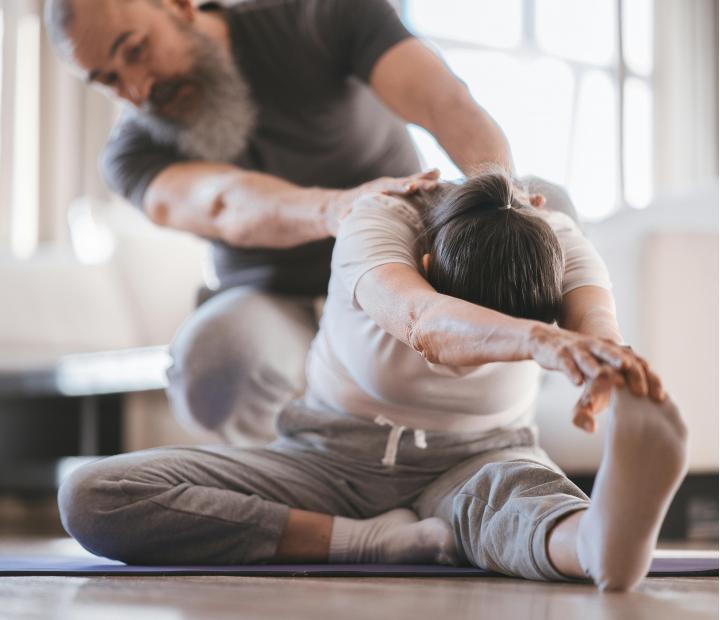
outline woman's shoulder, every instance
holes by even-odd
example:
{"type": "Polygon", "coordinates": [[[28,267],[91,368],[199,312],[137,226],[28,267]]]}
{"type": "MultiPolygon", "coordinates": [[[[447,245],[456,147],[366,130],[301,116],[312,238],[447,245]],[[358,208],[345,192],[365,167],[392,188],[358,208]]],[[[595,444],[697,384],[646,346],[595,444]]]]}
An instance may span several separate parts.
{"type": "Polygon", "coordinates": [[[423,226],[423,220],[419,209],[409,200],[399,194],[369,193],[362,196],[355,201],[352,208],[351,217],[366,217],[387,218],[400,221],[420,231],[423,226]]]}
{"type": "Polygon", "coordinates": [[[553,230],[557,233],[580,232],[580,228],[575,220],[566,214],[562,212],[544,207],[537,208],[533,207],[527,207],[532,210],[533,214],[538,216],[548,223],[553,230]]]}

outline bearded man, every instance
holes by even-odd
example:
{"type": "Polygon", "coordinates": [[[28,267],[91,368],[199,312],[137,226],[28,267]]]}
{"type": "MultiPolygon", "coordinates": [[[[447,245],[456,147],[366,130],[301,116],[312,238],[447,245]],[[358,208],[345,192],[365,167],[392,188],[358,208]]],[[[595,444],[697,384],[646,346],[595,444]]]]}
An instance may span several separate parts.
{"type": "Polygon", "coordinates": [[[275,417],[285,404],[304,389],[304,360],[317,329],[316,302],[327,290],[330,257],[338,224],[358,196],[370,191],[410,192],[434,187],[437,172],[423,173],[405,124],[414,123],[427,129],[466,173],[482,162],[496,162],[512,170],[511,154],[502,131],[436,55],[410,34],[386,0],[245,0],[225,6],[212,2],[197,7],[189,0],[47,0],[46,27],[58,52],[84,79],[127,104],[102,157],[102,168],[110,187],[146,213],[158,225],[192,233],[211,241],[218,286],[180,329],[172,345],[168,394],[179,419],[215,431],[235,445],[261,445],[273,438],[275,417]]]}

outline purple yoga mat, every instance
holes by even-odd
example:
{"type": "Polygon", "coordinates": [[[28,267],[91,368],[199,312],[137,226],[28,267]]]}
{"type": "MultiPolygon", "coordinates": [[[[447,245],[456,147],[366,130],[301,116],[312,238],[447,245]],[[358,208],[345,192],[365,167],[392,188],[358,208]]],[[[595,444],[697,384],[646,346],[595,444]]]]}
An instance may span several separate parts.
{"type": "MultiPolygon", "coordinates": [[[[40,556],[0,555],[0,576],[46,575],[67,576],[111,576],[116,575],[139,576],[160,576],[215,575],[238,576],[272,576],[361,577],[367,576],[410,577],[501,577],[502,575],[474,567],[451,567],[436,565],[324,564],[270,565],[206,566],[130,566],[102,558],[70,558],[58,556],[40,556]]],[[[718,559],[705,557],[661,557],[653,560],[649,575],[654,577],[673,576],[718,576],[718,559]]]]}

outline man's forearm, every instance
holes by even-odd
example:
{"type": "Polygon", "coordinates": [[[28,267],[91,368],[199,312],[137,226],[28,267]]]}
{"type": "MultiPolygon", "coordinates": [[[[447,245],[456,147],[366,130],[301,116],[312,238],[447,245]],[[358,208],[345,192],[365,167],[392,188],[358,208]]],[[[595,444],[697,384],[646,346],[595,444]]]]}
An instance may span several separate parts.
{"type": "Polygon", "coordinates": [[[188,162],[171,166],[158,175],[149,187],[145,197],[145,211],[156,224],[219,240],[238,247],[260,247],[287,248],[328,237],[328,207],[340,192],[321,188],[303,188],[268,174],[244,171],[230,165],[199,162],[188,162]]]}
{"type": "Polygon", "coordinates": [[[479,165],[491,162],[500,164],[512,173],[514,169],[508,142],[499,126],[483,108],[474,101],[467,88],[448,68],[438,56],[419,40],[411,38],[396,45],[379,59],[371,76],[371,86],[383,101],[402,118],[409,122],[422,126],[434,136],[452,159],[467,175],[472,174],[479,165]]]}
{"type": "Polygon", "coordinates": [[[431,132],[459,168],[467,175],[473,174],[481,164],[498,163],[512,174],[514,173],[514,166],[509,142],[500,127],[482,107],[474,101],[465,87],[459,86],[445,102],[435,106],[431,118],[431,132]]]}

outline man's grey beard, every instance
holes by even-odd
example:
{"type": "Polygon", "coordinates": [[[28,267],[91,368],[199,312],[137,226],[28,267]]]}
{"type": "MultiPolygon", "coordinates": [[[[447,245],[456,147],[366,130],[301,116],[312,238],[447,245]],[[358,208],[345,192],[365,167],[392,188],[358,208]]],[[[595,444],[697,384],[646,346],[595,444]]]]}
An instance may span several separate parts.
{"type": "Polygon", "coordinates": [[[137,112],[136,121],[150,132],[153,138],[162,143],[175,144],[182,153],[191,158],[219,162],[232,162],[247,146],[249,137],[256,125],[257,112],[251,97],[250,89],[239,69],[231,59],[203,36],[193,31],[187,31],[195,40],[195,60],[191,78],[199,85],[201,92],[201,103],[187,122],[176,122],[156,114],[149,105],[137,112]]]}

